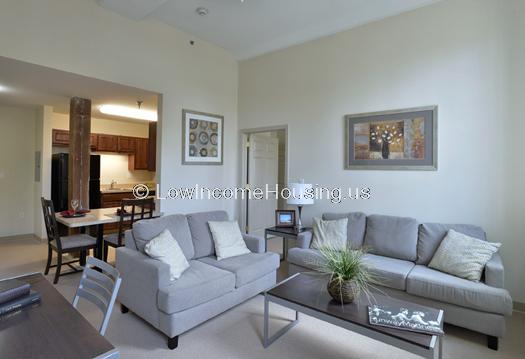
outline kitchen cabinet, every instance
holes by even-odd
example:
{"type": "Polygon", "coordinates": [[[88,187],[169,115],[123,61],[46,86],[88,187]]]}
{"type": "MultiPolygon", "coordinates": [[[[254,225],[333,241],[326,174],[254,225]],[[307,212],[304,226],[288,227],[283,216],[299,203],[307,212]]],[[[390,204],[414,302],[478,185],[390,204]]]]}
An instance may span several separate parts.
{"type": "MultiPolygon", "coordinates": [[[[64,130],[54,129],[52,131],[52,146],[64,147],[68,147],[69,143],[70,135],[68,130],[64,130]]],[[[90,134],[90,146],[92,150],[96,150],[97,144],[97,134],[90,134]]]]}
{"type": "Polygon", "coordinates": [[[118,152],[125,153],[133,153],[135,152],[136,142],[137,139],[133,137],[123,136],[118,136],[118,152]]]}
{"type": "Polygon", "coordinates": [[[101,207],[103,208],[120,207],[122,199],[130,199],[134,198],[133,194],[130,190],[129,192],[106,193],[101,193],[101,207]]]}
{"type": "MultiPolygon", "coordinates": [[[[90,146],[92,151],[103,152],[117,152],[129,154],[128,165],[129,170],[143,170],[156,171],[156,123],[151,123],[149,130],[149,138],[144,138],[96,133],[90,134],[90,146]]],[[[52,146],[69,147],[69,130],[52,129],[52,146]]]]}
{"type": "Polygon", "coordinates": [[[69,132],[70,131],[66,130],[53,129],[52,132],[52,145],[55,146],[65,147],[69,146],[69,132]]]}
{"type": "Polygon", "coordinates": [[[118,152],[118,140],[119,136],[114,135],[102,134],[98,134],[97,137],[97,151],[106,152],[118,152]]]}
{"type": "Polygon", "coordinates": [[[129,170],[148,170],[148,163],[149,141],[147,138],[135,138],[135,152],[129,156],[129,160],[128,164],[129,170]]]}
{"type": "MultiPolygon", "coordinates": [[[[120,207],[122,199],[133,199],[135,198],[131,189],[129,190],[124,190],[121,192],[101,192],[101,208],[120,207]]],[[[152,189],[149,194],[151,196],[155,196],[155,190],[152,189]]]]}
{"type": "Polygon", "coordinates": [[[156,150],[157,126],[157,122],[150,122],[149,125],[149,130],[148,153],[148,171],[156,171],[156,150]]]}
{"type": "Polygon", "coordinates": [[[91,150],[95,151],[97,150],[97,146],[98,136],[99,135],[91,133],[93,134],[90,134],[90,144],[91,150]]]}

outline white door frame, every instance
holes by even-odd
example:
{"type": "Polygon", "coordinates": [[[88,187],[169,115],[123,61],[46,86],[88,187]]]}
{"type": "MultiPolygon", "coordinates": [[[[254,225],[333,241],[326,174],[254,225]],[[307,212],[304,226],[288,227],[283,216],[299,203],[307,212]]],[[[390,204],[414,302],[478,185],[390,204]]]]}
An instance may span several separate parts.
{"type": "MultiPolygon", "coordinates": [[[[240,147],[241,155],[240,157],[241,161],[241,183],[243,188],[245,188],[247,184],[247,164],[248,158],[246,149],[249,135],[252,134],[284,130],[285,136],[285,170],[284,177],[285,183],[288,183],[289,159],[289,152],[288,145],[289,141],[288,136],[288,125],[276,125],[278,126],[261,127],[257,128],[245,129],[240,129],[241,142],[241,149],[240,147]]],[[[248,200],[246,197],[244,200],[240,199],[239,201],[240,211],[239,209],[240,217],[241,232],[246,233],[247,220],[247,213],[246,209],[248,200]]]]}

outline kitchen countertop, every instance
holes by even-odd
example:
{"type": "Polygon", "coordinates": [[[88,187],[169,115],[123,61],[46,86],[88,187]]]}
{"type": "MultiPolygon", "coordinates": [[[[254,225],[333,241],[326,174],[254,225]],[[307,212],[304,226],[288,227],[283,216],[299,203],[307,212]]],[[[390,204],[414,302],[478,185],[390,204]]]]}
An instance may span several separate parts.
{"type": "MultiPolygon", "coordinates": [[[[114,189],[102,189],[100,190],[101,194],[124,193],[131,193],[133,192],[133,188],[118,188],[114,189]]],[[[155,191],[155,188],[149,188],[150,193],[155,191]]]]}

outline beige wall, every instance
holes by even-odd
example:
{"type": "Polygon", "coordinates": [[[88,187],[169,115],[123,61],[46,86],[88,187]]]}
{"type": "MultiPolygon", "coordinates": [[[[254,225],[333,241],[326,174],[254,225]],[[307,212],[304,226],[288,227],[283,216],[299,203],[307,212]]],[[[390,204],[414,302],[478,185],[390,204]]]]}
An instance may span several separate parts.
{"type": "Polygon", "coordinates": [[[33,218],[34,225],[34,229],[33,233],[38,237],[44,239],[46,238],[46,233],[41,204],[41,197],[51,199],[51,162],[52,140],[52,124],[53,108],[49,106],[40,106],[36,112],[35,131],[35,151],[40,151],[40,180],[34,182],[33,218]]]}
{"type": "MultiPolygon", "coordinates": [[[[515,31],[509,44],[509,2],[485,0],[450,0],[308,43],[241,62],[239,89],[239,128],[253,128],[289,124],[289,181],[303,177],[306,181],[326,186],[357,187],[366,186],[372,188],[372,199],[335,204],[322,200],[304,210],[304,219],[328,211],[358,211],[414,217],[421,221],[479,224],[488,232],[489,240],[503,242],[501,251],[507,266],[507,284],[516,301],[525,302],[525,286],[522,277],[525,272],[525,248],[523,218],[524,209],[522,144],[523,122],[520,109],[523,102],[523,76],[518,80],[508,72],[509,50],[519,43],[520,60],[514,60],[514,66],[523,75],[523,10],[514,16],[515,31]],[[344,114],[350,114],[422,106],[439,105],[439,170],[434,172],[410,171],[344,171],[344,114]],[[513,114],[509,114],[509,82],[511,78],[514,84],[515,107],[513,114]],[[510,193],[504,193],[513,174],[520,174],[510,193]],[[514,221],[506,214],[513,213],[514,221]]],[[[515,1],[515,5],[523,9],[523,2],[515,1]]]]}
{"type": "MultiPolygon", "coordinates": [[[[100,133],[118,135],[137,137],[148,138],[149,130],[149,126],[147,122],[140,123],[127,121],[105,119],[93,117],[91,120],[91,133],[100,133]]],[[[53,112],[53,128],[58,129],[69,130],[69,114],[64,114],[53,112]]]]}
{"type": "Polygon", "coordinates": [[[525,281],[523,277],[525,273],[525,193],[524,189],[525,179],[525,163],[523,157],[524,150],[525,118],[523,114],[525,95],[525,0],[510,0],[511,6],[509,10],[509,18],[510,32],[509,41],[511,45],[509,73],[510,80],[510,105],[506,128],[506,168],[504,173],[505,181],[503,186],[506,200],[508,204],[503,214],[506,219],[504,223],[506,227],[500,237],[507,247],[503,249],[507,262],[506,273],[508,278],[514,280],[509,284],[519,288],[520,296],[515,299],[525,303],[525,281]]]}
{"type": "Polygon", "coordinates": [[[0,105],[0,212],[0,237],[33,233],[34,201],[35,127],[36,113],[34,109],[23,108],[0,105]]]}
{"type": "MultiPolygon", "coordinates": [[[[164,191],[173,186],[194,185],[196,180],[202,185],[213,186],[233,186],[237,180],[238,153],[237,110],[237,61],[223,49],[194,38],[187,34],[153,20],[139,21],[130,20],[102,8],[94,1],[76,0],[4,0],[0,15],[0,55],[83,75],[115,82],[163,94],[159,144],[161,156],[158,160],[160,171],[157,175],[164,191]],[[225,116],[224,166],[181,166],[181,125],[183,108],[220,114],[225,116]],[[190,45],[190,40],[195,40],[195,46],[190,45]]],[[[161,208],[165,213],[194,211],[212,209],[224,209],[234,214],[235,205],[233,201],[166,200],[161,202],[161,208]]]]}

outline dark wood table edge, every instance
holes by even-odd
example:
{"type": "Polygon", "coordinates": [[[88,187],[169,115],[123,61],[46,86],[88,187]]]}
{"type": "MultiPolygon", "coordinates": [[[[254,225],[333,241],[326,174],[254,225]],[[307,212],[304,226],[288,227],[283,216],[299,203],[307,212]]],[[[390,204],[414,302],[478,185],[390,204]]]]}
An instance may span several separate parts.
{"type": "MultiPolygon", "coordinates": [[[[65,303],[68,303],[77,313],[80,318],[91,328],[97,333],[99,331],[90,324],[84,316],[75,309],[72,305],[55,287],[52,283],[48,281],[46,277],[40,272],[31,272],[25,274],[6,277],[0,278],[0,282],[5,280],[16,279],[32,284],[42,282],[48,282],[44,285],[55,291],[57,295],[61,297],[65,303]]],[[[94,359],[120,359],[120,353],[118,349],[106,338],[103,336],[99,336],[108,343],[111,348],[107,351],[97,355],[94,359]]],[[[46,301],[46,297],[43,294],[42,301],[46,301]]],[[[18,310],[23,311],[24,307],[18,310]]],[[[1,329],[0,333],[2,333],[1,329]]]]}

